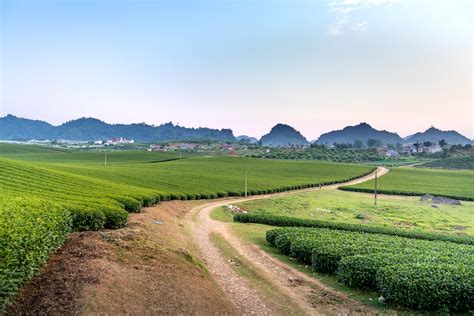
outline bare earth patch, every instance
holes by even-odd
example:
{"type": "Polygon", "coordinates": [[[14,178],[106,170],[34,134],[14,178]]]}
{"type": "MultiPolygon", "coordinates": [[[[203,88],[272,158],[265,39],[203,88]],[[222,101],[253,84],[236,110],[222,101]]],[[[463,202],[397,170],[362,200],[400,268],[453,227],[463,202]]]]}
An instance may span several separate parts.
{"type": "Polygon", "coordinates": [[[18,300],[9,309],[9,314],[46,314],[50,315],[91,314],[96,313],[114,315],[118,314],[139,315],[166,314],[236,314],[235,309],[201,263],[181,221],[185,213],[195,204],[179,202],[167,202],[145,210],[138,214],[131,214],[127,227],[117,230],[71,234],[69,240],[49,261],[44,270],[27,285],[20,294],[18,300]]]}

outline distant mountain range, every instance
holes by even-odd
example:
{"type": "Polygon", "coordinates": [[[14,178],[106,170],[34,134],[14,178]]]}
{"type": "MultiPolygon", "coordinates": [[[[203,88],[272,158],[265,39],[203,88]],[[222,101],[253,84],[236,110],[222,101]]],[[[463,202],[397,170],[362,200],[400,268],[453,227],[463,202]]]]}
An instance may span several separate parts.
{"type": "MultiPolygon", "coordinates": [[[[53,140],[86,141],[108,139],[122,137],[132,139],[138,142],[195,140],[214,140],[230,142],[238,140],[253,143],[260,142],[265,146],[309,145],[308,140],[299,132],[291,126],[283,124],[278,124],[273,127],[270,132],[258,140],[254,137],[242,135],[235,138],[231,129],[188,128],[168,123],[157,126],[144,124],[109,124],[94,118],[82,118],[74,120],[55,126],[43,121],[21,118],[11,115],[0,117],[0,140],[53,140]]],[[[357,141],[361,141],[365,145],[369,139],[379,140],[384,144],[394,144],[398,143],[409,144],[426,141],[437,142],[443,138],[448,144],[473,144],[473,141],[455,131],[443,131],[432,127],[422,132],[403,138],[396,133],[375,129],[365,122],[354,126],[348,126],[340,130],[332,131],[321,135],[314,143],[332,145],[336,143],[353,144],[357,141]]]]}
{"type": "Polygon", "coordinates": [[[457,132],[452,130],[448,131],[443,131],[438,129],[434,127],[431,127],[424,132],[420,132],[407,137],[404,141],[409,143],[422,142],[426,141],[437,142],[443,138],[448,144],[470,144],[474,143],[471,140],[457,132]]]}
{"type": "Polygon", "coordinates": [[[361,140],[365,145],[369,139],[375,139],[379,140],[384,144],[390,144],[403,143],[403,139],[396,133],[392,133],[384,130],[377,130],[373,128],[373,127],[366,123],[361,123],[355,126],[348,126],[340,130],[332,131],[328,133],[322,134],[316,142],[318,144],[331,145],[335,143],[346,144],[353,144],[357,140],[361,140]]]}
{"type": "Polygon", "coordinates": [[[238,141],[247,142],[251,144],[253,144],[258,142],[258,140],[257,138],[245,135],[240,135],[242,136],[237,136],[236,138],[238,141]]]}
{"type": "Polygon", "coordinates": [[[276,147],[280,146],[297,145],[308,145],[309,143],[305,137],[299,132],[292,127],[288,125],[282,124],[278,124],[273,127],[269,133],[263,136],[260,140],[261,144],[265,146],[271,146],[276,147]]]}
{"type": "Polygon", "coordinates": [[[0,139],[5,140],[28,140],[33,139],[42,140],[51,139],[61,139],[75,141],[85,141],[123,137],[133,139],[140,142],[153,141],[167,141],[190,140],[204,139],[226,141],[236,141],[231,129],[189,128],[183,127],[169,123],[158,126],[148,125],[144,123],[138,124],[109,124],[94,118],[82,118],[70,121],[58,126],[54,126],[46,122],[21,118],[12,115],[8,115],[0,119],[0,139]]]}
{"type": "Polygon", "coordinates": [[[348,126],[342,129],[323,134],[319,138],[316,142],[318,144],[322,144],[331,145],[335,143],[353,144],[357,140],[361,140],[365,145],[369,139],[379,140],[384,144],[411,144],[420,141],[418,142],[430,141],[436,143],[440,140],[444,139],[449,144],[472,144],[473,142],[466,137],[455,131],[443,131],[432,127],[424,132],[417,133],[406,138],[402,138],[396,133],[375,129],[367,123],[361,123],[355,126],[348,126]]]}

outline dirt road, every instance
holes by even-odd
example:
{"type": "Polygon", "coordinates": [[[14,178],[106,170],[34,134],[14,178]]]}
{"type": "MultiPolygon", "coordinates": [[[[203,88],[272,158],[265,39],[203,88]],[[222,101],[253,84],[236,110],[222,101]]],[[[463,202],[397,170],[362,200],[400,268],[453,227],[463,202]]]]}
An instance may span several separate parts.
{"type": "MultiPolygon", "coordinates": [[[[348,298],[345,294],[329,288],[317,280],[275,259],[256,246],[244,242],[228,229],[226,223],[210,219],[210,213],[215,209],[222,206],[251,200],[264,199],[295,193],[295,191],[268,195],[254,196],[244,198],[216,201],[197,206],[186,215],[186,219],[191,228],[191,232],[200,250],[207,267],[218,283],[224,290],[231,301],[241,314],[278,314],[277,307],[266,297],[260,292],[244,277],[235,272],[228,260],[212,241],[211,236],[219,233],[236,251],[240,255],[251,263],[251,268],[273,285],[284,295],[297,305],[304,314],[346,314],[350,313],[371,312],[370,308],[358,302],[348,298]]],[[[301,190],[296,192],[335,189],[344,185],[356,184],[370,180],[375,177],[375,171],[367,176],[345,183],[316,188],[301,190]]],[[[377,176],[385,175],[389,170],[383,167],[377,167],[377,176]]]]}

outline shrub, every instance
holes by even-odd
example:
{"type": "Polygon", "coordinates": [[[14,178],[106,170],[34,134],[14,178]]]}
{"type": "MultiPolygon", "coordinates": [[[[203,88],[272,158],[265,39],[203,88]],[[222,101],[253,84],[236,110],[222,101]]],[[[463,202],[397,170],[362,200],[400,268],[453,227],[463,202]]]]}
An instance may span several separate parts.
{"type": "Polygon", "coordinates": [[[104,224],[104,228],[111,229],[117,229],[122,227],[126,224],[128,217],[129,213],[122,209],[119,209],[103,208],[102,211],[105,216],[106,219],[104,224]]]}
{"type": "Polygon", "coordinates": [[[42,202],[38,200],[22,198],[9,200],[3,199],[0,204],[0,258],[0,314],[2,314],[6,304],[14,295],[22,285],[26,281],[34,275],[46,261],[49,255],[63,243],[71,229],[71,216],[69,212],[55,205],[42,202]]]}
{"type": "Polygon", "coordinates": [[[90,231],[88,230],[94,231],[99,230],[103,228],[106,222],[106,216],[103,211],[99,209],[79,208],[75,208],[71,211],[73,220],[72,225],[73,229],[77,231],[90,231]]]}
{"type": "Polygon", "coordinates": [[[384,267],[377,274],[377,282],[381,293],[385,300],[390,303],[403,305],[418,310],[438,310],[462,312],[468,311],[474,309],[474,270],[472,265],[437,263],[413,263],[411,264],[400,264],[384,267]]]}
{"type": "Polygon", "coordinates": [[[126,211],[131,212],[140,212],[142,207],[142,205],[138,200],[128,197],[119,197],[115,199],[121,204],[126,211]]]}

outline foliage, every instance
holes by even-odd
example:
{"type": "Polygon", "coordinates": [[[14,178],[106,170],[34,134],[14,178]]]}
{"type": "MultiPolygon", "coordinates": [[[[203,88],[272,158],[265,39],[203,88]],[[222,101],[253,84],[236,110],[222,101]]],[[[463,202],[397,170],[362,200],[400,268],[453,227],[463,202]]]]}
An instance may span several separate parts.
{"type": "Polygon", "coordinates": [[[447,235],[426,231],[410,229],[391,228],[389,227],[354,224],[300,218],[296,217],[274,215],[266,213],[261,213],[253,212],[251,213],[242,213],[234,215],[234,221],[245,223],[255,223],[286,227],[300,227],[323,228],[345,231],[388,235],[404,237],[414,239],[441,241],[447,241],[455,243],[474,245],[474,236],[467,236],[447,235]]]}
{"type": "Polygon", "coordinates": [[[438,168],[445,169],[465,169],[474,170],[474,153],[473,155],[454,157],[444,159],[440,159],[428,162],[416,167],[438,168]]]}
{"type": "Polygon", "coordinates": [[[61,245],[70,231],[71,223],[71,217],[69,212],[58,206],[35,199],[1,198],[0,204],[0,315],[7,303],[25,281],[31,278],[46,261],[49,254],[61,245]]]}
{"type": "Polygon", "coordinates": [[[468,311],[474,307],[472,299],[474,292],[474,248],[470,245],[457,245],[449,242],[421,240],[385,235],[311,228],[282,228],[267,231],[267,242],[276,247],[284,254],[291,255],[304,264],[311,264],[314,271],[326,273],[335,273],[341,282],[349,286],[379,291],[388,303],[403,305],[414,309],[431,310],[468,311]]]}

